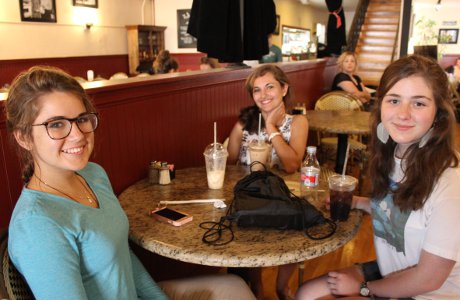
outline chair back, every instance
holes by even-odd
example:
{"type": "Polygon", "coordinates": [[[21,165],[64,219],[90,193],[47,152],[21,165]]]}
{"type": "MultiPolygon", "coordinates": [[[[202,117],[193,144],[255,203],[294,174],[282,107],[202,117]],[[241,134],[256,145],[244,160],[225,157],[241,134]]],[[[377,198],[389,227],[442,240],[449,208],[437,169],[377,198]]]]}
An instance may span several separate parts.
{"type": "Polygon", "coordinates": [[[12,263],[9,258],[8,251],[8,231],[5,229],[0,229],[0,258],[2,262],[2,267],[0,271],[0,299],[19,300],[31,300],[35,299],[31,291],[26,282],[22,276],[17,270],[12,263]]]}
{"type": "Polygon", "coordinates": [[[363,110],[363,106],[361,102],[354,96],[350,94],[343,91],[333,91],[324,95],[318,99],[315,105],[315,110],[363,110]]]}
{"type": "Polygon", "coordinates": [[[108,79],[111,80],[120,79],[124,79],[128,78],[128,75],[126,73],[122,72],[118,72],[114,74],[108,79]]]}

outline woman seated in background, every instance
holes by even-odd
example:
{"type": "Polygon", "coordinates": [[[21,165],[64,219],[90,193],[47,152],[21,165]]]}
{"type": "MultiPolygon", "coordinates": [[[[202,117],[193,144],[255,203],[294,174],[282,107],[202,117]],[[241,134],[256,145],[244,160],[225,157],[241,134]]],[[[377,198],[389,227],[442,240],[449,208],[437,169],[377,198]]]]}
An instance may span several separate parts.
{"type": "MultiPolygon", "coordinates": [[[[270,64],[264,64],[253,71],[246,81],[246,88],[250,96],[254,100],[254,105],[243,109],[240,114],[239,119],[233,128],[229,138],[228,150],[229,154],[228,163],[233,164],[237,163],[248,164],[249,155],[248,148],[251,141],[258,139],[258,127],[259,113],[262,113],[262,137],[264,141],[272,144],[271,164],[277,166],[288,173],[293,173],[299,169],[304,155],[308,132],[308,124],[305,116],[299,115],[292,116],[286,113],[285,102],[289,97],[290,91],[289,81],[285,73],[277,66],[270,64]]],[[[298,264],[280,265],[277,278],[276,289],[280,299],[285,299],[289,296],[288,283],[291,274],[298,264]]],[[[252,288],[258,299],[263,299],[263,291],[261,277],[261,268],[249,269],[249,275],[252,288]]]]}
{"type": "Polygon", "coordinates": [[[204,56],[200,58],[200,60],[200,70],[208,70],[212,69],[219,68],[219,64],[216,58],[211,58],[204,56]]]}
{"type": "Polygon", "coordinates": [[[8,252],[13,263],[26,280],[36,299],[93,299],[101,300],[124,299],[167,299],[174,295],[174,299],[182,299],[191,294],[196,295],[202,293],[212,299],[230,299],[236,294],[235,299],[255,299],[250,290],[243,280],[233,275],[215,275],[155,283],[130,249],[128,243],[129,222],[113,191],[108,177],[102,166],[89,162],[94,146],[94,132],[98,126],[98,115],[84,90],[76,80],[61,70],[47,67],[35,67],[21,74],[14,80],[5,104],[7,125],[16,142],[23,167],[24,187],[13,212],[9,227],[8,252]]]}
{"type": "Polygon", "coordinates": [[[372,130],[370,148],[370,176],[372,183],[371,199],[354,196],[352,207],[371,213],[377,262],[356,265],[333,272],[305,283],[299,289],[295,299],[301,300],[320,299],[332,299],[343,296],[369,297],[377,299],[408,299],[460,299],[460,235],[456,232],[460,225],[460,178],[459,155],[455,148],[455,133],[456,123],[453,104],[450,99],[447,76],[435,60],[418,55],[414,55],[399,59],[388,66],[382,76],[378,90],[377,106],[372,113],[372,130]]]}
{"type": "Polygon", "coordinates": [[[179,66],[177,62],[174,58],[172,58],[169,51],[167,50],[161,50],[157,57],[156,58],[153,64],[153,66],[155,74],[162,74],[178,72],[179,68],[179,66]]]}
{"type": "Polygon", "coordinates": [[[454,81],[456,88],[457,93],[460,94],[460,57],[457,59],[455,64],[448,67],[444,70],[450,75],[449,81],[450,80],[454,81]]]}
{"type": "Polygon", "coordinates": [[[371,96],[362,82],[361,78],[355,73],[357,68],[357,64],[356,55],[352,52],[346,51],[340,55],[337,61],[339,72],[334,78],[332,86],[332,91],[341,90],[351,94],[358,98],[363,104],[369,103],[371,96]]]}

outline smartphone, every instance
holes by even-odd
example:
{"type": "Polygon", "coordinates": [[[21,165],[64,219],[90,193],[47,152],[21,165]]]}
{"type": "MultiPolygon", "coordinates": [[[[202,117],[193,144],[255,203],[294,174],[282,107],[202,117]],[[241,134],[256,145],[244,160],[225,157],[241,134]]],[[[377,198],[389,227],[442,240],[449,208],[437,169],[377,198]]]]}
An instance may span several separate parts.
{"type": "Polygon", "coordinates": [[[170,208],[164,207],[165,208],[160,208],[152,211],[151,210],[150,215],[158,220],[164,222],[171,224],[175,226],[180,226],[193,220],[193,216],[176,210],[170,208]]]}

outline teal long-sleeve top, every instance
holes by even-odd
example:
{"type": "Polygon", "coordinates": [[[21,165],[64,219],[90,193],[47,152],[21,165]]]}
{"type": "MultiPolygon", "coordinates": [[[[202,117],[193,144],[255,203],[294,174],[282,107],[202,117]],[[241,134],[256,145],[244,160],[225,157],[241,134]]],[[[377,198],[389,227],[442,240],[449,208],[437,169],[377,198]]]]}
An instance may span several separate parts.
{"type": "Polygon", "coordinates": [[[151,278],[142,265],[129,248],[128,241],[128,220],[115,195],[105,171],[97,164],[89,163],[84,169],[78,172],[87,182],[97,197],[99,204],[99,208],[88,207],[63,197],[24,188],[14,210],[9,228],[9,254],[14,264],[23,275],[37,299],[96,299],[100,300],[127,299],[167,299],[167,297],[151,278]]]}

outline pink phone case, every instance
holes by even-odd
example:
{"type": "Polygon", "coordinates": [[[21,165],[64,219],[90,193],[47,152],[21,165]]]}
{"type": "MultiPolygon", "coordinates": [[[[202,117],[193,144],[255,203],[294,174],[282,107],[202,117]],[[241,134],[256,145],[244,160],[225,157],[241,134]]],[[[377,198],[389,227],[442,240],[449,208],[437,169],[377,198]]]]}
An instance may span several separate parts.
{"type": "Polygon", "coordinates": [[[160,221],[168,223],[175,226],[180,226],[193,220],[193,216],[180,211],[175,210],[167,207],[163,207],[152,211],[151,210],[150,215],[160,221]]]}

